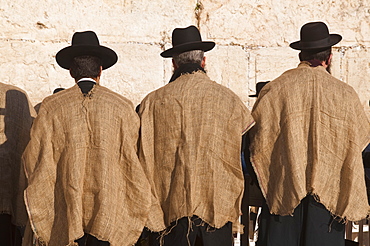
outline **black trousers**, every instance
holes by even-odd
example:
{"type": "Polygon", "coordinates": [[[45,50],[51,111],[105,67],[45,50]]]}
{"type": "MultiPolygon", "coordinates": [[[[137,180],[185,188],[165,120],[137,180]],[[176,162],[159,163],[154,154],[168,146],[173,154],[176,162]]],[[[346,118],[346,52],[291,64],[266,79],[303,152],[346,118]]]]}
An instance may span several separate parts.
{"type": "Polygon", "coordinates": [[[79,246],[109,246],[110,244],[109,242],[105,241],[98,240],[97,238],[89,234],[85,233],[85,235],[81,238],[75,241],[76,242],[77,242],[79,246]]]}
{"type": "Polygon", "coordinates": [[[315,201],[313,197],[309,195],[302,200],[299,206],[294,211],[293,216],[282,216],[270,214],[266,203],[262,208],[259,227],[257,246],[345,246],[345,241],[344,237],[345,229],[345,225],[333,219],[333,218],[329,211],[321,204],[315,201]]]}
{"type": "Polygon", "coordinates": [[[22,238],[20,230],[14,225],[11,222],[11,215],[7,214],[0,214],[0,245],[3,246],[20,246],[22,243],[22,238]]]}
{"type": "MultiPolygon", "coordinates": [[[[221,228],[217,229],[210,226],[198,217],[194,216],[190,218],[184,217],[173,223],[167,228],[168,232],[163,238],[164,246],[228,246],[232,246],[234,240],[232,232],[232,224],[233,223],[229,222],[221,228]]],[[[149,246],[160,246],[160,233],[149,233],[149,246]]]]}

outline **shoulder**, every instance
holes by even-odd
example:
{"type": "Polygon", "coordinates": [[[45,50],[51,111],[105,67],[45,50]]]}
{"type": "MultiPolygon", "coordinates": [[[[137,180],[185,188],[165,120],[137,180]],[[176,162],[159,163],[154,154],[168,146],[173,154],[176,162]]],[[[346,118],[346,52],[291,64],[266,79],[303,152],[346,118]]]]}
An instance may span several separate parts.
{"type": "Polygon", "coordinates": [[[186,92],[190,96],[207,96],[227,98],[238,100],[240,100],[240,98],[235,92],[223,85],[209,78],[207,74],[203,72],[197,72],[190,74],[184,74],[174,81],[163,86],[151,92],[144,98],[142,102],[153,101],[159,100],[172,95],[177,96],[182,93],[186,92]]]}
{"type": "Polygon", "coordinates": [[[106,87],[99,85],[96,88],[96,93],[99,94],[99,98],[100,98],[113,105],[125,105],[131,108],[133,108],[134,107],[132,102],[127,98],[123,96],[118,93],[111,90],[106,87]]]}
{"type": "MultiPolygon", "coordinates": [[[[49,106],[53,107],[56,105],[66,105],[71,100],[67,99],[70,97],[72,91],[76,89],[74,85],[73,87],[69,88],[54,94],[48,96],[44,98],[42,102],[41,101],[41,106],[44,108],[48,108],[49,106]]],[[[41,107],[40,108],[41,110],[41,107]]]]}

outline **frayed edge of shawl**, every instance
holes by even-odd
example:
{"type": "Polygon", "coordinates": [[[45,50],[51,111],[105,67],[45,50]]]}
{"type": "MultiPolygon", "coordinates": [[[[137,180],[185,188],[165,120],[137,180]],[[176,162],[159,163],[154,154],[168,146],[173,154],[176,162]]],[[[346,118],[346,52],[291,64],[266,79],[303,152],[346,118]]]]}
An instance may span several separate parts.
{"type": "MultiPolygon", "coordinates": [[[[229,220],[226,223],[219,227],[214,226],[206,220],[199,216],[194,214],[195,215],[189,216],[184,216],[171,221],[170,224],[175,223],[174,225],[168,227],[159,233],[159,237],[157,237],[157,240],[159,240],[160,246],[164,246],[164,237],[170,233],[178,224],[178,221],[183,218],[187,218],[188,220],[188,231],[186,237],[187,237],[188,245],[190,246],[191,244],[189,240],[189,235],[192,230],[194,222],[190,219],[194,216],[198,216],[197,217],[202,220],[202,222],[198,225],[196,226],[202,226],[207,225],[207,227],[206,231],[208,232],[212,232],[223,227],[224,226],[229,222],[233,223],[232,224],[232,232],[234,233],[238,233],[243,234],[244,232],[244,225],[241,224],[238,220],[233,222],[229,220]]],[[[147,230],[151,231],[148,227],[147,230]]]]}
{"type": "Polygon", "coordinates": [[[311,192],[306,195],[311,195],[314,199],[317,202],[321,204],[329,211],[331,216],[333,219],[329,226],[329,233],[331,230],[331,226],[334,221],[336,221],[343,224],[347,224],[350,220],[349,220],[345,217],[338,216],[333,213],[333,209],[331,209],[323,203],[320,199],[319,195],[315,193],[311,193],[311,192]]]}
{"type": "Polygon", "coordinates": [[[334,220],[336,221],[343,224],[348,224],[348,222],[355,222],[360,221],[364,219],[368,219],[369,217],[369,209],[366,214],[366,215],[364,214],[360,219],[356,219],[344,216],[340,216],[336,214],[335,215],[334,209],[333,209],[325,204],[325,202],[321,201],[320,196],[317,194],[313,192],[310,192],[305,196],[309,195],[313,196],[314,200],[319,203],[323,205],[330,213],[333,219],[334,222],[334,220]]]}
{"type": "MultiPolygon", "coordinates": [[[[351,218],[339,216],[334,213],[334,209],[331,208],[321,201],[320,196],[314,192],[310,191],[303,197],[299,199],[300,202],[294,207],[292,211],[291,211],[286,214],[279,214],[269,211],[271,214],[283,216],[288,216],[286,215],[292,216],[295,209],[307,195],[309,195],[313,196],[314,200],[319,203],[325,206],[325,207],[330,213],[334,221],[335,220],[339,222],[339,223],[346,224],[350,221],[360,221],[364,219],[368,219],[370,216],[370,209],[368,210],[366,215],[365,215],[359,220],[351,218]]],[[[259,177],[260,176],[257,168],[255,168],[254,163],[254,159],[251,155],[250,160],[251,164],[256,174],[260,189],[266,201],[266,204],[268,199],[266,194],[267,194],[266,190],[260,185],[261,183],[259,177]]],[[[267,204],[269,208],[270,211],[270,207],[269,204],[267,204]]]]}
{"type": "Polygon", "coordinates": [[[339,223],[344,224],[348,224],[348,222],[353,222],[360,221],[364,219],[368,219],[369,217],[369,213],[370,211],[368,211],[366,215],[364,215],[359,219],[350,218],[345,216],[344,217],[342,216],[337,215],[332,208],[326,205],[325,202],[321,201],[320,196],[317,194],[313,192],[308,192],[304,197],[300,198],[299,202],[293,209],[293,210],[285,214],[278,214],[270,211],[271,214],[282,216],[288,216],[286,215],[293,216],[293,213],[296,208],[301,202],[303,199],[309,195],[311,195],[314,199],[317,202],[321,204],[325,207],[325,209],[329,211],[330,214],[333,219],[329,226],[329,231],[331,228],[331,224],[332,226],[333,221],[337,221],[339,223]]]}
{"type": "Polygon", "coordinates": [[[174,222],[178,223],[177,222],[178,220],[185,217],[190,218],[194,216],[196,216],[211,227],[215,229],[219,229],[226,225],[229,222],[231,222],[233,226],[233,228],[232,232],[234,233],[238,233],[243,234],[244,225],[241,224],[238,219],[240,218],[238,216],[237,220],[233,221],[229,218],[228,219],[223,225],[219,226],[218,227],[214,225],[208,221],[203,218],[203,216],[200,216],[196,214],[194,214],[190,216],[184,216],[180,218],[177,218],[171,221],[170,224],[174,222]],[[234,228],[237,228],[235,231],[234,228]]]}
{"type": "MultiPolygon", "coordinates": [[[[159,241],[160,242],[160,246],[163,246],[164,244],[164,237],[169,234],[170,234],[174,227],[175,228],[178,224],[178,220],[180,219],[176,219],[174,222],[176,223],[172,226],[164,230],[165,231],[160,232],[159,241]]],[[[187,237],[189,243],[188,234],[189,236],[189,227],[188,230],[187,237]]],[[[187,218],[190,220],[190,217],[187,218]]],[[[173,223],[172,221],[171,223],[173,223]]]]}

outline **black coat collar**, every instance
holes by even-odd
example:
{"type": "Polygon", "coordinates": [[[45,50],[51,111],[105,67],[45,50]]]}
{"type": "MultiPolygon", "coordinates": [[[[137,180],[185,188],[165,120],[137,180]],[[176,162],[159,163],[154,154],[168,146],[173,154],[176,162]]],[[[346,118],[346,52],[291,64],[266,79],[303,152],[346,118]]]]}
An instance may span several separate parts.
{"type": "Polygon", "coordinates": [[[94,86],[97,83],[89,80],[81,80],[79,81],[78,81],[77,85],[78,85],[80,89],[83,94],[87,94],[94,86]]]}
{"type": "Polygon", "coordinates": [[[184,74],[188,74],[199,71],[203,71],[205,74],[205,70],[198,64],[194,63],[190,63],[188,64],[184,64],[180,66],[180,67],[175,70],[169,82],[171,82],[175,80],[179,77],[184,74]]]}

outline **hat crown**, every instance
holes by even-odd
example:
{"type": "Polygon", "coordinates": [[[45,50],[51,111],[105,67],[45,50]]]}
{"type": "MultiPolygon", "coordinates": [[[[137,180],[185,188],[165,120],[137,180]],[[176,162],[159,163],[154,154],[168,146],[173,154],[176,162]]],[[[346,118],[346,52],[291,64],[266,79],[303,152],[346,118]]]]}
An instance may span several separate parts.
{"type": "Polygon", "coordinates": [[[196,42],[200,42],[202,41],[200,33],[198,29],[194,26],[188,26],[190,27],[182,28],[175,28],[172,34],[172,43],[173,47],[183,44],[188,43],[196,42]]]}
{"type": "Polygon", "coordinates": [[[72,39],[71,46],[66,47],[59,51],[56,55],[56,61],[62,68],[69,69],[74,57],[83,56],[94,56],[100,58],[102,61],[102,66],[103,70],[108,68],[112,66],[116,63],[118,58],[116,53],[111,49],[107,47],[100,45],[97,35],[92,31],[86,31],[82,32],[77,32],[73,34],[72,39]]]}
{"type": "Polygon", "coordinates": [[[82,32],[75,32],[72,38],[72,46],[81,45],[85,45],[98,46],[100,45],[99,42],[98,38],[95,32],[91,31],[86,31],[82,32]]]}
{"type": "Polygon", "coordinates": [[[169,49],[162,52],[161,55],[163,57],[172,57],[175,55],[180,54],[184,52],[195,50],[201,50],[205,52],[210,50],[214,48],[215,43],[211,41],[202,41],[200,33],[197,27],[192,25],[185,28],[175,28],[172,33],[172,45],[173,47],[169,49]]]}
{"type": "Polygon", "coordinates": [[[328,28],[326,24],[322,22],[310,22],[312,23],[308,23],[303,26],[302,27],[300,33],[302,43],[303,42],[309,42],[321,40],[326,39],[330,39],[330,36],[328,28]]]}
{"type": "Polygon", "coordinates": [[[300,33],[300,40],[292,43],[290,45],[291,48],[299,50],[319,50],[326,49],[336,44],[342,40],[342,36],[338,34],[330,34],[328,28],[326,24],[322,22],[309,22],[302,26],[300,33]]]}

